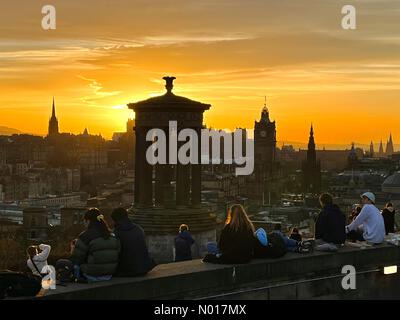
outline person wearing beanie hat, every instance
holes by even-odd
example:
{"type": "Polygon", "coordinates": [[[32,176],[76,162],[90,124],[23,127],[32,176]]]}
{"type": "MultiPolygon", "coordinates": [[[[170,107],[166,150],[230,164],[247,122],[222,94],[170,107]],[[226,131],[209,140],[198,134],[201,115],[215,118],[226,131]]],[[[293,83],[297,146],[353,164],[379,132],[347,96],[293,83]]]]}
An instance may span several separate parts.
{"type": "Polygon", "coordinates": [[[383,242],[385,235],[385,227],[383,218],[379,211],[374,204],[376,199],[374,194],[370,192],[366,192],[361,195],[363,207],[359,215],[355,219],[352,223],[345,227],[348,239],[353,240],[366,241],[374,244],[378,244],[383,242]]]}

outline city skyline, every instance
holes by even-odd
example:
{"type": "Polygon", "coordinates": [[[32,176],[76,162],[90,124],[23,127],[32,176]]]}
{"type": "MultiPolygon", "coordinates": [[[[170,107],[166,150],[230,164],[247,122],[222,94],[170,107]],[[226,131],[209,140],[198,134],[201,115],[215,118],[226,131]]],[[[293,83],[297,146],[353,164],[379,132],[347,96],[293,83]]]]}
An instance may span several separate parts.
{"type": "MultiPolygon", "coordinates": [[[[315,147],[317,150],[328,149],[326,150],[345,149],[349,149],[353,144],[357,147],[362,149],[367,152],[371,145],[372,144],[366,144],[358,143],[353,141],[349,144],[327,144],[321,143],[315,147]]],[[[59,130],[58,125],[58,118],[56,110],[55,102],[55,98],[53,96],[51,111],[51,116],[48,117],[49,124],[54,121],[56,122],[57,129],[57,134],[67,133],[76,134],[80,134],[84,133],[103,136],[101,132],[97,133],[91,133],[88,127],[83,128],[82,130],[77,132],[63,131],[59,130]]],[[[49,134],[50,126],[46,134],[40,134],[29,132],[24,132],[20,131],[16,128],[11,128],[4,126],[0,126],[0,135],[25,134],[42,136],[44,137],[49,134]]],[[[277,148],[283,148],[283,146],[292,146],[296,149],[298,148],[300,149],[307,148],[307,142],[297,141],[287,141],[277,140],[277,148]]],[[[373,144],[373,148],[376,149],[376,153],[381,144],[386,150],[387,144],[393,137],[391,131],[387,140],[382,139],[379,141],[371,141],[373,144]]],[[[250,139],[253,138],[253,128],[247,128],[247,134],[250,139]]],[[[218,130],[225,130],[229,132],[235,131],[228,128],[215,128],[218,130]]],[[[112,139],[113,135],[119,131],[114,131],[110,137],[104,136],[107,139],[112,139]]],[[[399,147],[399,146],[393,143],[395,153],[399,147]]],[[[127,121],[132,119],[133,118],[128,118],[127,121]]],[[[126,127],[121,131],[126,130],[126,127]]],[[[315,126],[312,123],[311,126],[315,126]]]]}
{"type": "Polygon", "coordinates": [[[206,124],[211,127],[232,130],[238,127],[252,128],[263,105],[265,94],[272,119],[277,121],[278,141],[307,143],[309,123],[313,122],[317,131],[317,147],[340,145],[345,149],[352,141],[368,146],[372,139],[378,146],[381,139],[385,143],[391,132],[396,139],[400,132],[396,125],[400,119],[397,106],[400,84],[398,78],[400,64],[398,59],[400,48],[396,32],[400,9],[399,1],[352,1],[357,10],[357,30],[341,29],[341,9],[346,1],[280,1],[254,1],[244,4],[240,1],[234,4],[226,1],[197,3],[189,0],[179,5],[174,1],[159,6],[141,1],[121,1],[115,6],[106,1],[98,1],[81,9],[77,1],[52,1],[57,10],[57,30],[45,31],[40,27],[41,16],[39,3],[25,0],[23,10],[14,3],[5,3],[3,12],[13,12],[13,15],[4,15],[0,21],[0,90],[1,116],[0,125],[35,134],[46,135],[49,109],[53,94],[57,101],[61,132],[81,133],[86,126],[90,132],[111,138],[113,132],[123,130],[127,119],[133,116],[125,104],[161,94],[161,77],[172,74],[177,77],[175,94],[210,103],[214,108],[204,115],[206,124]],[[108,13],[112,9],[114,18],[109,20],[108,13]]]}

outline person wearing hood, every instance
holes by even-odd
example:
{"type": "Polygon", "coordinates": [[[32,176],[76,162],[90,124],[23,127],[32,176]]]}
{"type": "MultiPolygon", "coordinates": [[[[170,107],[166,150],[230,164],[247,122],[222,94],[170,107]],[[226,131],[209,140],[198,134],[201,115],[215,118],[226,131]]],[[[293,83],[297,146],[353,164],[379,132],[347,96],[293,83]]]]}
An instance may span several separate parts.
{"type": "Polygon", "coordinates": [[[382,211],[382,216],[384,220],[385,229],[386,235],[390,233],[394,233],[395,231],[395,210],[392,203],[390,202],[388,203],[387,203],[385,207],[382,211]]]}
{"type": "Polygon", "coordinates": [[[179,232],[176,238],[175,239],[175,262],[183,261],[192,260],[191,250],[191,246],[195,243],[195,241],[192,237],[189,231],[189,227],[185,224],[182,224],[179,228],[179,232]]]}
{"type": "Polygon", "coordinates": [[[149,255],[145,239],[145,235],[143,229],[139,226],[130,221],[127,210],[123,208],[118,208],[112,211],[111,217],[114,223],[114,232],[117,238],[120,240],[121,248],[117,269],[115,274],[116,276],[125,277],[139,276],[144,275],[154,268],[157,265],[149,255]]]}
{"type": "Polygon", "coordinates": [[[315,250],[322,251],[337,251],[339,246],[345,242],[346,238],[345,228],[346,224],[346,218],[345,216],[337,205],[333,203],[333,199],[331,195],[327,193],[323,193],[319,199],[322,209],[316,221],[315,228],[315,246],[316,244],[315,250]]]}

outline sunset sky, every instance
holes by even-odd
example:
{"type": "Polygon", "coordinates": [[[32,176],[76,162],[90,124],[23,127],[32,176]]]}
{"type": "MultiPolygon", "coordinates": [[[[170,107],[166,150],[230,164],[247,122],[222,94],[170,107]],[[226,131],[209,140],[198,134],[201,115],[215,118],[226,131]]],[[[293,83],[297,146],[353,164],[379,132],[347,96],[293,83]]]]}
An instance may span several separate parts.
{"type": "Polygon", "coordinates": [[[61,131],[77,133],[88,127],[90,133],[111,137],[113,132],[124,130],[127,118],[132,115],[125,104],[164,93],[163,75],[172,75],[176,77],[174,93],[213,105],[205,115],[206,124],[215,128],[253,127],[258,118],[266,96],[271,116],[277,123],[277,137],[279,141],[307,141],[310,123],[314,124],[317,144],[344,144],[386,141],[389,133],[393,133],[395,143],[400,140],[400,0],[388,0],[162,0],[67,0],[53,1],[20,0],[0,2],[0,125],[42,135],[46,134],[54,94],[61,131]],[[51,3],[57,8],[57,30],[44,31],[41,27],[41,7],[51,3]],[[357,10],[357,30],[344,30],[341,26],[341,7],[346,4],[353,4],[357,10]]]}

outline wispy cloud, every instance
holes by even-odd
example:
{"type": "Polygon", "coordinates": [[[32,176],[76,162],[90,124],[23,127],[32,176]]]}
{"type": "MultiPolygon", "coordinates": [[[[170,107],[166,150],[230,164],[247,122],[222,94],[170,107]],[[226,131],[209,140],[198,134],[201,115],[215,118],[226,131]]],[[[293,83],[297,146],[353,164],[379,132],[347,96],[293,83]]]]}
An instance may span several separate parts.
{"type": "Polygon", "coordinates": [[[91,106],[96,106],[98,105],[97,101],[100,99],[107,97],[115,96],[121,94],[121,91],[103,91],[103,87],[101,83],[100,83],[95,79],[90,79],[85,77],[81,75],[76,76],[85,81],[89,82],[89,87],[93,93],[93,95],[87,95],[81,98],[82,101],[87,104],[91,106]]]}

